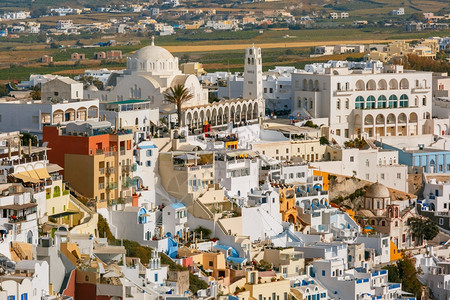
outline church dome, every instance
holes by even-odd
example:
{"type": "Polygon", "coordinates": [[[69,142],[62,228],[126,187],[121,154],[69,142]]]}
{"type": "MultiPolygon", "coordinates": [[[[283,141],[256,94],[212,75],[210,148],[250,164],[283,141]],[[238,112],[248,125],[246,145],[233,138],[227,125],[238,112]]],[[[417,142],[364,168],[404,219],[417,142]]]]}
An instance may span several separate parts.
{"type": "Polygon", "coordinates": [[[87,90],[90,91],[96,91],[94,92],[98,91],[98,89],[95,85],[91,85],[89,86],[88,86],[87,90]]]}
{"type": "Polygon", "coordinates": [[[390,198],[390,193],[388,189],[382,184],[377,182],[369,186],[366,191],[365,197],[370,198],[390,198]]]}
{"type": "Polygon", "coordinates": [[[132,58],[140,61],[144,61],[149,62],[147,61],[169,60],[173,60],[174,58],[172,54],[167,50],[161,47],[152,45],[151,46],[147,46],[142,48],[133,54],[132,58]]]}

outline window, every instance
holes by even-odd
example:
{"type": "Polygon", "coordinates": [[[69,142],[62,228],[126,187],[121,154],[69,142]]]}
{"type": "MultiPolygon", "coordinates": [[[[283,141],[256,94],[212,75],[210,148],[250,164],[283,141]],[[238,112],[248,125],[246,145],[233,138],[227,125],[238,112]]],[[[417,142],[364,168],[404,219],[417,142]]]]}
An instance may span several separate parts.
{"type": "Polygon", "coordinates": [[[146,167],[150,167],[151,165],[151,161],[149,160],[147,161],[146,162],[146,167]]]}
{"type": "Polygon", "coordinates": [[[2,115],[0,113],[0,122],[2,122],[2,115]]]}
{"type": "Polygon", "coordinates": [[[369,166],[369,161],[370,160],[366,159],[365,164],[368,168],[369,166]]]}
{"type": "Polygon", "coordinates": [[[279,154],[279,151],[280,150],[276,149],[276,154],[279,154]]]}
{"type": "Polygon", "coordinates": [[[402,94],[400,98],[399,107],[408,107],[408,96],[406,94],[402,94]]]}
{"type": "Polygon", "coordinates": [[[397,179],[401,179],[401,173],[397,173],[397,179]]]}
{"type": "Polygon", "coordinates": [[[345,106],[346,109],[349,109],[349,99],[346,99],[345,106]]]}
{"type": "Polygon", "coordinates": [[[213,267],[213,261],[209,261],[209,266],[212,267],[213,267]]]}
{"type": "Polygon", "coordinates": [[[391,108],[397,108],[397,100],[398,100],[397,96],[393,95],[392,94],[389,98],[389,100],[388,107],[391,108]]]}
{"type": "Polygon", "coordinates": [[[364,98],[362,96],[358,96],[355,101],[355,109],[364,109],[364,98]]]}
{"type": "Polygon", "coordinates": [[[350,156],[350,162],[354,162],[354,156],[350,156]]]}
{"type": "Polygon", "coordinates": [[[444,219],[443,218],[439,218],[439,225],[443,225],[444,223],[444,219]]]}
{"type": "Polygon", "coordinates": [[[155,273],[154,276],[154,281],[157,282],[158,282],[158,273],[155,273]]]}
{"type": "Polygon", "coordinates": [[[385,174],[383,173],[380,174],[381,179],[385,180],[383,179],[385,179],[385,174]]]}
{"type": "Polygon", "coordinates": [[[336,103],[336,107],[339,111],[341,107],[341,101],[339,98],[336,103]]]}
{"type": "Polygon", "coordinates": [[[147,150],[146,153],[147,158],[148,157],[152,156],[152,150],[147,150]]]}
{"type": "Polygon", "coordinates": [[[325,274],[325,270],[322,270],[322,276],[325,276],[326,272],[325,274]]]}
{"type": "Polygon", "coordinates": [[[377,106],[377,108],[386,108],[387,104],[387,100],[385,96],[383,95],[382,95],[378,97],[377,106]]]}
{"type": "Polygon", "coordinates": [[[375,97],[371,95],[371,97],[370,95],[367,99],[366,106],[366,108],[373,108],[371,109],[375,108],[375,97]]]}
{"type": "Polygon", "coordinates": [[[54,96],[59,96],[59,93],[58,92],[54,92],[54,96]]]}

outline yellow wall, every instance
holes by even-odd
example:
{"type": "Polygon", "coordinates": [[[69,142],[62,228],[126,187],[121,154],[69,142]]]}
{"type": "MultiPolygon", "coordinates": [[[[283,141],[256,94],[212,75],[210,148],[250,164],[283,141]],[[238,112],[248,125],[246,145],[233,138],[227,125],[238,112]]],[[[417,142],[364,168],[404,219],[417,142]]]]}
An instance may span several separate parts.
{"type": "Polygon", "coordinates": [[[393,261],[397,260],[402,258],[402,252],[398,250],[398,249],[395,245],[393,241],[390,241],[390,260],[393,261]]]}
{"type": "Polygon", "coordinates": [[[279,193],[280,207],[280,211],[282,215],[282,220],[288,223],[291,215],[294,218],[293,223],[295,223],[297,219],[297,211],[295,205],[295,189],[293,188],[280,188],[279,193]],[[287,192],[292,193],[293,197],[290,198],[286,198],[286,194],[287,192]]]}
{"type": "Polygon", "coordinates": [[[317,170],[313,170],[313,175],[316,176],[322,176],[323,184],[322,190],[324,191],[328,191],[329,189],[329,173],[327,172],[317,170]]]}

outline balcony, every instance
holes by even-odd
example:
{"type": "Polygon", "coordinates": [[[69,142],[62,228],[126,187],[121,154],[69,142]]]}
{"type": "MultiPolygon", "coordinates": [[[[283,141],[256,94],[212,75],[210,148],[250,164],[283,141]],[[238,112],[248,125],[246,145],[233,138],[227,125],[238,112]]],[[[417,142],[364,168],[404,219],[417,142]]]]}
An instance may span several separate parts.
{"type": "Polygon", "coordinates": [[[412,89],[411,92],[414,93],[425,93],[429,91],[431,89],[428,87],[416,87],[412,89]]]}
{"type": "Polygon", "coordinates": [[[108,167],[110,168],[106,168],[106,175],[110,175],[115,173],[115,168],[113,167],[108,167]]]}
{"type": "Polygon", "coordinates": [[[105,183],[99,183],[98,188],[100,190],[106,189],[105,188],[105,183]]]}
{"type": "Polygon", "coordinates": [[[342,96],[351,95],[353,94],[353,90],[351,89],[347,90],[336,90],[334,94],[336,95],[334,96],[342,96]]]}

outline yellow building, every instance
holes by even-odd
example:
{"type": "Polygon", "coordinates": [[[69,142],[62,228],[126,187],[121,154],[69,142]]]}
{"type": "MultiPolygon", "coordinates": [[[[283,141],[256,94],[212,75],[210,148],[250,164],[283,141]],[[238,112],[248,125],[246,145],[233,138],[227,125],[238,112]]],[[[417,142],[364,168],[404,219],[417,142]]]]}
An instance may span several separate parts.
{"type": "Polygon", "coordinates": [[[282,221],[292,223],[296,223],[297,221],[297,210],[295,204],[295,189],[294,187],[282,186],[275,186],[278,188],[280,207],[280,211],[282,215],[282,221]]]}
{"type": "Polygon", "coordinates": [[[75,190],[84,196],[95,200],[97,208],[105,208],[109,205],[132,202],[133,154],[133,135],[131,129],[121,129],[117,132],[113,132],[108,124],[103,127],[83,127],[71,127],[70,131],[63,127],[51,126],[44,127],[44,135],[43,140],[49,143],[50,150],[48,156],[50,161],[63,167],[65,178],[75,190]]]}

